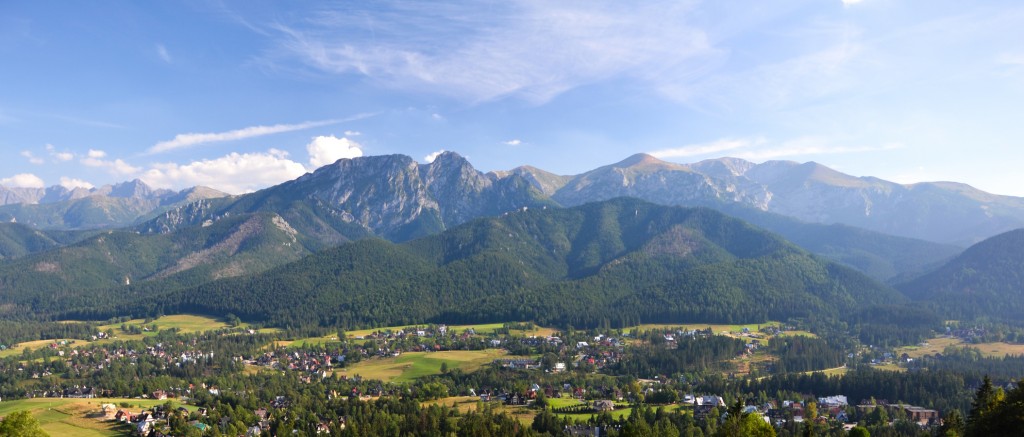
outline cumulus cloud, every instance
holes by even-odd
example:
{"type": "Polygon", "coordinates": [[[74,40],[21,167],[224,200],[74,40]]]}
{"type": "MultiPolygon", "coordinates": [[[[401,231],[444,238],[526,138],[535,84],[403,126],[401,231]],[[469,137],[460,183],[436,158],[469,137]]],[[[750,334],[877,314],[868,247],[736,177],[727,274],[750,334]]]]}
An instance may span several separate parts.
{"type": "Polygon", "coordinates": [[[59,185],[69,190],[76,188],[80,188],[91,189],[95,187],[94,185],[90,183],[83,180],[74,178],[66,177],[61,177],[60,180],[59,185]]]}
{"type": "Polygon", "coordinates": [[[441,154],[445,152],[445,151],[446,150],[443,149],[436,151],[427,155],[422,160],[426,163],[431,163],[441,154]]]}
{"type": "Polygon", "coordinates": [[[21,173],[23,174],[18,174],[11,177],[0,179],[0,185],[11,187],[38,188],[45,188],[45,184],[43,180],[34,174],[28,173],[21,173]]]}
{"type": "Polygon", "coordinates": [[[520,139],[511,139],[513,140],[504,141],[503,144],[511,146],[517,146],[523,143],[520,139]]]}
{"type": "Polygon", "coordinates": [[[305,147],[309,155],[309,164],[313,169],[330,164],[342,158],[355,158],[363,155],[362,146],[356,142],[346,138],[339,138],[332,135],[328,136],[317,136],[305,147]]]}
{"type": "Polygon", "coordinates": [[[88,156],[79,161],[84,165],[90,167],[101,168],[113,174],[120,176],[127,176],[139,173],[143,169],[133,166],[121,159],[108,160],[100,159],[106,155],[104,151],[90,150],[88,156]]]}
{"type": "Polygon", "coordinates": [[[738,139],[728,138],[707,143],[687,145],[679,148],[665,149],[648,152],[653,156],[660,158],[672,158],[689,157],[716,154],[759,145],[767,141],[763,138],[745,138],[738,139]]]}
{"type": "Polygon", "coordinates": [[[191,186],[204,185],[232,194],[238,194],[255,191],[262,188],[297,178],[306,172],[306,168],[300,163],[288,159],[287,152],[271,149],[264,153],[231,153],[220,158],[196,161],[183,165],[172,163],[155,164],[141,175],[141,179],[151,186],[178,189],[191,186]]]}
{"type": "Polygon", "coordinates": [[[148,150],[149,153],[159,153],[206,143],[231,141],[280,133],[307,129],[340,123],[347,120],[324,120],[322,121],[311,121],[295,124],[280,124],[268,126],[253,126],[224,132],[208,133],[189,133],[176,135],[173,139],[157,143],[148,150]]]}
{"type": "Polygon", "coordinates": [[[46,144],[45,148],[48,154],[56,160],[58,161],[65,162],[70,161],[74,159],[74,154],[70,152],[66,151],[58,151],[54,145],[50,144],[46,144]]]}
{"type": "Polygon", "coordinates": [[[26,158],[31,164],[38,165],[44,164],[46,160],[42,159],[44,158],[36,157],[31,151],[25,150],[20,153],[20,155],[26,158]]]}

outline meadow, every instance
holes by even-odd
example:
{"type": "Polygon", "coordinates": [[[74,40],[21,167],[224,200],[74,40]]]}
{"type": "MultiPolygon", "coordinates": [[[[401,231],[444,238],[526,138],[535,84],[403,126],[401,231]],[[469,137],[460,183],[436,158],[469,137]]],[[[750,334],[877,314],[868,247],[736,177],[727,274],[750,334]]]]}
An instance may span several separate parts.
{"type": "Polygon", "coordinates": [[[1002,357],[1006,355],[1024,355],[1024,344],[1013,344],[1002,342],[978,343],[966,343],[961,339],[953,337],[943,336],[930,339],[920,345],[903,347],[896,350],[896,355],[901,355],[905,353],[911,358],[919,358],[926,355],[934,355],[943,352],[947,346],[965,346],[978,349],[983,356],[990,357],[1002,357]]]}
{"type": "Polygon", "coordinates": [[[350,377],[357,375],[369,379],[379,379],[384,381],[403,382],[429,375],[441,374],[442,363],[447,364],[448,369],[460,369],[466,372],[471,372],[499,358],[507,356],[507,351],[496,349],[487,349],[478,351],[406,352],[397,357],[367,359],[336,372],[350,377]]]}
{"type": "Polygon", "coordinates": [[[113,404],[119,406],[125,402],[132,406],[124,409],[137,413],[144,409],[163,404],[168,401],[119,398],[71,399],[49,398],[33,398],[0,402],[0,416],[5,416],[16,411],[28,410],[39,421],[42,428],[52,436],[89,437],[125,436],[130,434],[129,428],[116,422],[104,420],[100,408],[101,404],[113,404]]]}

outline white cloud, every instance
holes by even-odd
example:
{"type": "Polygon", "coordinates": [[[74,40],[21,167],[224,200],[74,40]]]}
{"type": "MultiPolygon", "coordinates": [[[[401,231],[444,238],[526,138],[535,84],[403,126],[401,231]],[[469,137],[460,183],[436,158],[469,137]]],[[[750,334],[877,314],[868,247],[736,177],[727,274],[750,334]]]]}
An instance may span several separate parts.
{"type": "Polygon", "coordinates": [[[38,165],[44,164],[46,160],[42,159],[44,158],[36,157],[31,151],[25,150],[20,153],[20,155],[26,158],[31,164],[38,165]]]}
{"type": "Polygon", "coordinates": [[[362,147],[357,143],[347,138],[338,138],[333,136],[317,136],[305,147],[309,155],[309,161],[310,165],[313,169],[333,163],[338,160],[344,158],[355,158],[363,155],[362,147]]]}
{"type": "MultiPolygon", "coordinates": [[[[673,99],[703,107],[709,106],[717,109],[734,110],[777,110],[788,107],[794,103],[803,103],[852,89],[874,75],[867,71],[875,65],[864,60],[865,47],[849,37],[831,35],[816,37],[828,40],[837,38],[842,40],[820,50],[773,62],[760,63],[752,68],[736,70],[708,76],[698,80],[667,84],[660,88],[661,92],[673,99]]],[[[857,33],[853,30],[844,28],[833,31],[837,33],[857,33]]]]}
{"type": "Polygon", "coordinates": [[[517,146],[523,143],[522,142],[522,141],[518,139],[511,139],[513,140],[504,141],[503,144],[511,146],[517,146]]]}
{"type": "Polygon", "coordinates": [[[861,3],[864,1],[862,0],[841,0],[844,6],[847,6],[861,3]]]}
{"type": "Polygon", "coordinates": [[[124,176],[135,175],[143,169],[131,165],[121,159],[109,160],[104,160],[93,156],[96,151],[90,150],[89,156],[80,160],[83,165],[90,167],[102,168],[115,175],[120,176],[124,176]]]}
{"type": "Polygon", "coordinates": [[[11,187],[38,188],[45,188],[45,184],[43,180],[34,174],[27,173],[23,173],[12,176],[12,177],[0,179],[0,185],[11,187]]]}
{"type": "Polygon", "coordinates": [[[758,161],[789,157],[797,157],[813,155],[847,154],[895,150],[905,147],[902,143],[895,142],[874,146],[854,146],[839,144],[835,141],[824,138],[814,137],[801,137],[778,144],[764,149],[744,151],[736,154],[736,157],[753,161],[758,161]]]}
{"type": "Polygon", "coordinates": [[[94,185],[90,183],[83,180],[74,178],[66,177],[61,177],[60,180],[59,185],[67,189],[71,190],[75,188],[82,187],[80,188],[90,189],[94,188],[94,185]]]}
{"type": "Polygon", "coordinates": [[[45,148],[51,157],[58,161],[64,162],[74,160],[74,154],[70,152],[65,151],[61,152],[56,150],[56,147],[51,144],[46,144],[45,148]]]}
{"type": "Polygon", "coordinates": [[[161,60],[168,64],[172,62],[172,58],[166,48],[163,44],[157,44],[156,47],[157,53],[161,60]]]}
{"type": "Polygon", "coordinates": [[[278,50],[270,54],[272,63],[293,57],[314,68],[331,73],[363,75],[391,87],[452,96],[477,103],[512,96],[540,104],[574,87],[618,77],[660,82],[677,80],[685,64],[712,52],[706,35],[692,26],[691,2],[670,1],[645,3],[512,1],[451,4],[400,2],[375,3],[372,9],[321,12],[302,23],[274,27],[283,37],[278,50]]]}
{"type": "Polygon", "coordinates": [[[218,133],[194,133],[178,134],[171,140],[159,142],[148,150],[149,153],[159,153],[206,143],[230,141],[262,136],[273,134],[307,129],[340,123],[347,120],[324,120],[322,121],[311,121],[295,124],[280,124],[269,126],[255,126],[218,133]]]}
{"type": "Polygon", "coordinates": [[[666,149],[649,152],[652,156],[660,158],[685,158],[701,156],[720,156],[724,155],[754,161],[760,161],[790,157],[796,158],[817,155],[825,155],[859,153],[895,150],[905,147],[902,143],[895,142],[874,146],[863,146],[849,145],[847,140],[814,136],[806,136],[780,142],[771,141],[764,137],[744,138],[726,138],[707,143],[697,144],[671,149],[666,149]]]}
{"type": "Polygon", "coordinates": [[[346,130],[345,132],[344,130],[344,135],[349,137],[360,136],[362,132],[350,130],[346,130]]]}
{"type": "Polygon", "coordinates": [[[437,121],[441,121],[445,120],[444,116],[438,113],[433,113],[432,115],[431,113],[431,118],[437,121]]]}
{"type": "Polygon", "coordinates": [[[441,154],[445,152],[445,151],[446,150],[443,149],[436,151],[427,155],[422,160],[426,163],[431,163],[441,154]]]}
{"type": "Polygon", "coordinates": [[[649,152],[653,156],[660,158],[674,158],[699,156],[717,154],[734,150],[752,147],[760,145],[767,141],[763,138],[745,138],[739,139],[727,138],[708,143],[687,145],[679,148],[665,149],[649,152]]]}
{"type": "Polygon", "coordinates": [[[87,156],[90,158],[98,159],[106,156],[106,152],[101,150],[99,150],[89,149],[88,152],[87,156]]]}
{"type": "Polygon", "coordinates": [[[139,177],[148,184],[157,187],[178,189],[198,185],[208,186],[232,194],[238,194],[255,191],[266,187],[297,178],[306,172],[306,168],[300,163],[290,160],[287,153],[279,150],[271,149],[264,153],[232,153],[216,159],[196,161],[183,165],[172,163],[155,164],[139,177]]]}

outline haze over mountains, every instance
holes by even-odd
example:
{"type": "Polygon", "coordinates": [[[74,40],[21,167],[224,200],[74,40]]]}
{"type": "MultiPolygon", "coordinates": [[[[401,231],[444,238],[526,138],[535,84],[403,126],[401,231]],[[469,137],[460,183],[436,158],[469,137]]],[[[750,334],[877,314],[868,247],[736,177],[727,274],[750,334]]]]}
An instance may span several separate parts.
{"type": "MultiPolygon", "coordinates": [[[[939,183],[905,186],[875,179],[849,177],[814,163],[770,162],[759,164],[727,158],[686,165],[668,163],[643,154],[575,176],[562,176],[525,166],[502,172],[482,173],[457,154],[448,152],[423,165],[404,155],[374,156],[340,160],[294,180],[250,194],[229,197],[205,188],[174,192],[152,189],[137,181],[94,190],[90,196],[55,190],[25,191],[17,195],[42,203],[4,205],[0,210],[19,212],[22,217],[0,226],[0,256],[11,259],[0,265],[0,287],[6,302],[32,306],[33,311],[58,313],[72,305],[106,314],[101,307],[111,290],[147,289],[152,293],[185,293],[207,283],[269,271],[290,262],[302,263],[304,258],[347,242],[379,237],[399,243],[435,236],[477,219],[526,213],[555,214],[560,209],[629,196],[660,205],[709,207],[778,234],[804,250],[854,268],[876,281],[855,279],[861,288],[889,294],[883,301],[895,302],[900,294],[879,283],[903,282],[935,269],[961,252],[957,245],[1022,225],[1024,210],[1021,199],[987,194],[960,185],[939,183]],[[123,230],[62,231],[75,211],[105,211],[88,217],[116,217],[101,226],[131,225],[123,230]],[[26,210],[42,217],[46,207],[60,212],[48,216],[51,230],[25,226],[26,210]],[[138,205],[134,208],[101,208],[96,205],[138,205]]],[[[527,271],[522,274],[547,277],[544,287],[578,286],[583,277],[572,274],[550,275],[527,271]]],[[[586,276],[601,275],[617,258],[602,259],[586,276]]],[[[851,276],[842,269],[828,267],[829,281],[851,276]]],[[[428,270],[448,265],[418,259],[412,258],[410,266],[436,264],[428,270]]],[[[239,312],[275,318],[283,315],[238,308],[239,312]]],[[[687,246],[686,231],[670,243],[668,247],[687,246]]],[[[609,235],[632,232],[611,226],[609,235]]],[[[557,259],[544,261],[568,266],[574,263],[557,259]]],[[[465,245],[485,244],[467,237],[465,245]]],[[[190,299],[198,309],[214,310],[190,299]]],[[[537,240],[556,236],[536,233],[537,240]]],[[[911,297],[927,300],[924,292],[911,297]]]]}
{"type": "Polygon", "coordinates": [[[197,186],[179,192],[163,189],[154,189],[137,179],[127,182],[88,189],[80,187],[71,189],[61,186],[53,186],[46,188],[0,187],[0,222],[17,222],[41,229],[74,230],[121,227],[127,226],[163,210],[187,204],[200,199],[222,197],[226,194],[207,187],[197,186]]]}
{"type": "MultiPolygon", "coordinates": [[[[961,184],[942,182],[903,185],[871,177],[852,177],[813,162],[770,161],[758,164],[734,158],[722,158],[685,165],[665,162],[644,153],[574,176],[558,175],[529,166],[484,174],[456,153],[445,152],[428,164],[420,164],[405,155],[372,156],[341,160],[297,179],[256,193],[229,198],[221,208],[236,212],[259,209],[270,203],[315,199],[341,214],[344,222],[358,224],[377,235],[398,241],[429,234],[480,216],[493,215],[524,206],[572,206],[626,195],[666,205],[725,207],[734,204],[791,217],[808,223],[843,224],[893,235],[964,247],[1003,232],[1024,226],[1024,198],[994,195],[961,184]]],[[[43,229],[80,229],[125,226],[195,200],[227,196],[202,186],[178,192],[150,188],[138,180],[89,190],[55,187],[36,189],[0,187],[0,221],[15,221],[43,229]]],[[[178,225],[168,219],[161,222],[165,231],[178,225]]]]}

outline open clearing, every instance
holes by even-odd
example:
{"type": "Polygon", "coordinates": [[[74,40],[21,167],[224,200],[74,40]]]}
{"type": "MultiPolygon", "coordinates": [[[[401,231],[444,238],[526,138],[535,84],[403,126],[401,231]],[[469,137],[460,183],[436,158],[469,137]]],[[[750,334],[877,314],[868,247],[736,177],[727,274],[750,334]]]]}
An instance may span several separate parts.
{"type": "MultiPolygon", "coordinates": [[[[703,330],[711,327],[713,333],[718,334],[740,334],[745,327],[751,334],[758,333],[761,328],[772,326],[779,327],[783,325],[782,322],[772,321],[762,323],[746,324],[719,324],[697,323],[665,324],[645,324],[623,329],[624,332],[629,332],[635,330],[642,333],[648,331],[656,329],[661,330],[673,329],[694,330],[703,330]]],[[[816,337],[816,335],[807,331],[797,330],[787,331],[778,334],[784,336],[799,335],[816,337]]]]}
{"type": "MultiPolygon", "coordinates": [[[[503,327],[505,323],[494,323],[490,324],[460,325],[447,325],[448,332],[460,333],[470,329],[479,334],[490,334],[503,327]]],[[[402,330],[419,327],[422,328],[427,326],[427,324],[420,324],[418,325],[410,325],[386,327],[346,331],[346,337],[350,339],[355,339],[368,336],[376,332],[384,332],[402,330]]],[[[531,330],[510,330],[511,335],[516,336],[528,337],[530,336],[545,337],[553,335],[556,331],[554,328],[535,327],[531,330]]]]}
{"type": "Polygon", "coordinates": [[[496,349],[488,349],[477,351],[407,352],[397,357],[380,359],[375,358],[367,359],[339,371],[342,375],[351,376],[359,375],[366,379],[378,379],[384,381],[394,381],[398,382],[409,381],[423,376],[441,374],[441,364],[446,362],[449,369],[460,369],[466,372],[474,371],[498,358],[507,356],[507,351],[496,349]]]}
{"type": "Polygon", "coordinates": [[[930,339],[921,345],[898,348],[896,352],[898,356],[905,352],[911,358],[919,358],[926,355],[933,355],[944,352],[945,348],[951,346],[970,347],[978,349],[984,357],[1002,357],[1006,355],[1024,355],[1024,344],[1012,344],[1003,342],[981,343],[967,343],[958,338],[942,336],[930,339]]]}
{"type": "Polygon", "coordinates": [[[7,349],[0,352],[0,358],[4,358],[21,354],[25,349],[29,349],[33,350],[45,347],[55,343],[59,345],[79,345],[88,344],[88,342],[83,340],[65,339],[56,339],[54,340],[38,340],[19,343],[7,349]]]}
{"type": "Polygon", "coordinates": [[[119,407],[123,401],[133,405],[126,410],[136,413],[153,406],[163,404],[168,401],[117,398],[71,399],[48,398],[35,398],[0,402],[0,416],[5,416],[15,411],[28,410],[40,423],[44,431],[53,436],[90,437],[123,436],[129,433],[113,421],[106,421],[101,417],[100,408],[102,404],[113,404],[119,407]]]}

